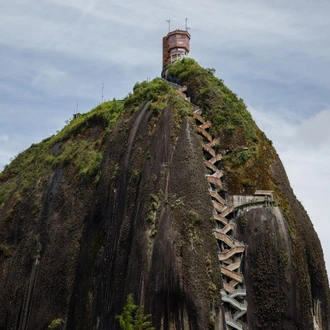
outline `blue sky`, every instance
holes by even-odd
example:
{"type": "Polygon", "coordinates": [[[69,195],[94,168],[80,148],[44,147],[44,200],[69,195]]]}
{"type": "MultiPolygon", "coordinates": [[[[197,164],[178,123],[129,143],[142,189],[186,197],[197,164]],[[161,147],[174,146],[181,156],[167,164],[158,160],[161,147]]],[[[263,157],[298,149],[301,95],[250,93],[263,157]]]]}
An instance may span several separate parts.
{"type": "Polygon", "coordinates": [[[216,69],[216,73],[239,97],[243,98],[258,125],[273,142],[284,164],[296,196],[302,202],[311,218],[322,242],[328,270],[330,267],[330,223],[327,218],[330,213],[330,92],[330,2],[323,0],[314,1],[300,0],[278,1],[245,0],[227,1],[215,0],[152,0],[112,0],[2,0],[0,15],[0,169],[21,151],[60,130],[72,116],[78,100],[78,112],[87,112],[100,102],[104,82],[104,99],[124,98],[136,82],[161,75],[162,38],[168,31],[167,19],[171,20],[171,29],[184,28],[186,17],[192,38],[190,56],[199,62],[202,66],[216,69]]]}

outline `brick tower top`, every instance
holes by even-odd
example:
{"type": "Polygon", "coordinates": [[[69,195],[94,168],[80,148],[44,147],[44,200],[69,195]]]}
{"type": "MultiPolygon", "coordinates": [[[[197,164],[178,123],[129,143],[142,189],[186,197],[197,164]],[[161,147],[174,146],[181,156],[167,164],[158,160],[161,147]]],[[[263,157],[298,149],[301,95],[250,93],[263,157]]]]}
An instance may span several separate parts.
{"type": "Polygon", "coordinates": [[[188,55],[190,48],[190,34],[185,30],[175,30],[168,33],[167,36],[163,37],[163,67],[173,63],[178,60],[188,55]]]}

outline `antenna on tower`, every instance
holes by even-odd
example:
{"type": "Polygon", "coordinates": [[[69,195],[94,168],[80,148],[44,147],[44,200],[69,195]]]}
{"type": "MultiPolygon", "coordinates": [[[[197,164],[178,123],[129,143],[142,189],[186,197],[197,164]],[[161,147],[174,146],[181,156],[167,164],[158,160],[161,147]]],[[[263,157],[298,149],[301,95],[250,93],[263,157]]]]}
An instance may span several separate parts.
{"type": "Polygon", "coordinates": [[[168,23],[169,27],[169,33],[170,31],[170,19],[165,21],[168,23]]]}
{"type": "Polygon", "coordinates": [[[76,117],[78,113],[78,101],[77,99],[76,110],[76,117]]]}
{"type": "Polygon", "coordinates": [[[188,18],[185,18],[185,31],[186,29],[187,33],[190,28],[188,28],[187,23],[188,18]]]}
{"type": "Polygon", "coordinates": [[[102,92],[101,103],[103,103],[104,93],[104,83],[102,83],[102,92]]]}

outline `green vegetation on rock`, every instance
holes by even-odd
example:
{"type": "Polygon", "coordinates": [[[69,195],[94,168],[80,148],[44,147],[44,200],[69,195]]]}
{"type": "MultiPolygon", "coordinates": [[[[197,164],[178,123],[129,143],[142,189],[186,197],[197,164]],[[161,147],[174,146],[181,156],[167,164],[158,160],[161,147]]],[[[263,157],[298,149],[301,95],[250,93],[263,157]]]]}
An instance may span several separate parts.
{"type": "Polygon", "coordinates": [[[165,73],[169,80],[187,86],[187,96],[191,97],[191,102],[197,105],[202,109],[204,118],[212,122],[212,125],[209,131],[212,136],[219,138],[220,142],[216,152],[223,154],[223,164],[226,169],[228,189],[233,193],[252,193],[257,189],[273,189],[269,174],[264,169],[268,164],[270,160],[274,158],[276,154],[273,150],[264,135],[256,125],[252,118],[243,101],[224,84],[222,80],[214,76],[214,70],[202,68],[198,63],[191,59],[184,59],[169,67],[165,73]]]}
{"type": "Polygon", "coordinates": [[[157,113],[157,106],[162,100],[164,95],[165,95],[172,89],[167,82],[160,78],[155,78],[150,82],[144,81],[140,83],[136,83],[133,88],[133,93],[130,93],[125,100],[125,109],[135,109],[141,106],[142,102],[151,101],[152,103],[152,109],[157,113]]]}
{"type": "Polygon", "coordinates": [[[151,315],[149,314],[144,314],[144,306],[138,307],[134,302],[132,293],[127,296],[126,304],[123,309],[122,313],[116,316],[118,320],[121,330],[153,330],[155,329],[152,325],[150,321],[151,315]]]}
{"type": "Polygon", "coordinates": [[[62,319],[58,318],[53,320],[52,320],[48,327],[48,329],[57,329],[65,322],[62,319]]]}
{"type": "Polygon", "coordinates": [[[116,121],[118,117],[123,111],[123,101],[112,100],[101,104],[91,111],[71,120],[59,133],[37,144],[33,144],[26,150],[20,153],[14,158],[10,164],[6,166],[0,176],[0,207],[9,198],[17,202],[23,193],[39,184],[44,179],[48,177],[56,169],[62,169],[67,168],[72,170],[73,174],[82,178],[91,179],[96,182],[98,181],[100,165],[102,158],[102,151],[104,144],[103,140],[107,132],[113,125],[116,121]]]}
{"type": "Polygon", "coordinates": [[[170,67],[168,73],[170,77],[174,77],[182,85],[188,85],[187,95],[191,97],[191,101],[203,109],[203,115],[212,122],[213,126],[210,131],[213,136],[219,136],[219,128],[221,128],[221,137],[224,137],[236,145],[243,139],[251,144],[257,141],[257,137],[254,131],[254,123],[251,116],[246,107],[242,99],[239,99],[229,88],[224,85],[223,81],[215,77],[210,70],[202,68],[193,59],[183,59],[170,67]]]}

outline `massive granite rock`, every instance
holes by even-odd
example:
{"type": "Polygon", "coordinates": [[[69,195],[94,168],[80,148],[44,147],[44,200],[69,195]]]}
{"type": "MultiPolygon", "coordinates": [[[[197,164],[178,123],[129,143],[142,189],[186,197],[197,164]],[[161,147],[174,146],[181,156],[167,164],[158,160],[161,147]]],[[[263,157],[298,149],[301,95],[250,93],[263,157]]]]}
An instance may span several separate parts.
{"type": "MultiPolygon", "coordinates": [[[[165,81],[158,79],[134,86],[134,92],[124,101],[112,101],[72,121],[63,131],[20,154],[0,175],[0,329],[46,329],[53,320],[61,320],[58,329],[120,329],[115,316],[121,312],[128,294],[132,293],[136,304],[145,306],[145,311],[151,314],[155,329],[226,329],[225,311],[220,292],[222,285],[217,241],[214,237],[213,207],[205,174],[209,173],[204,164],[205,153],[201,145],[202,139],[195,130],[194,107],[165,81]]],[[[224,156],[220,166],[224,172],[225,197],[230,201],[233,195],[252,196],[256,189],[274,190],[277,203],[272,207],[258,207],[244,208],[235,213],[235,238],[247,244],[242,267],[247,294],[248,310],[242,320],[242,326],[251,329],[330,329],[329,312],[329,286],[320,243],[306,212],[294,196],[280,160],[270,142],[256,126],[242,102],[208,71],[201,68],[191,60],[184,60],[165,71],[164,75],[169,81],[187,86],[186,97],[203,109],[203,116],[213,123],[209,133],[221,140],[216,150],[224,156]]]]}

